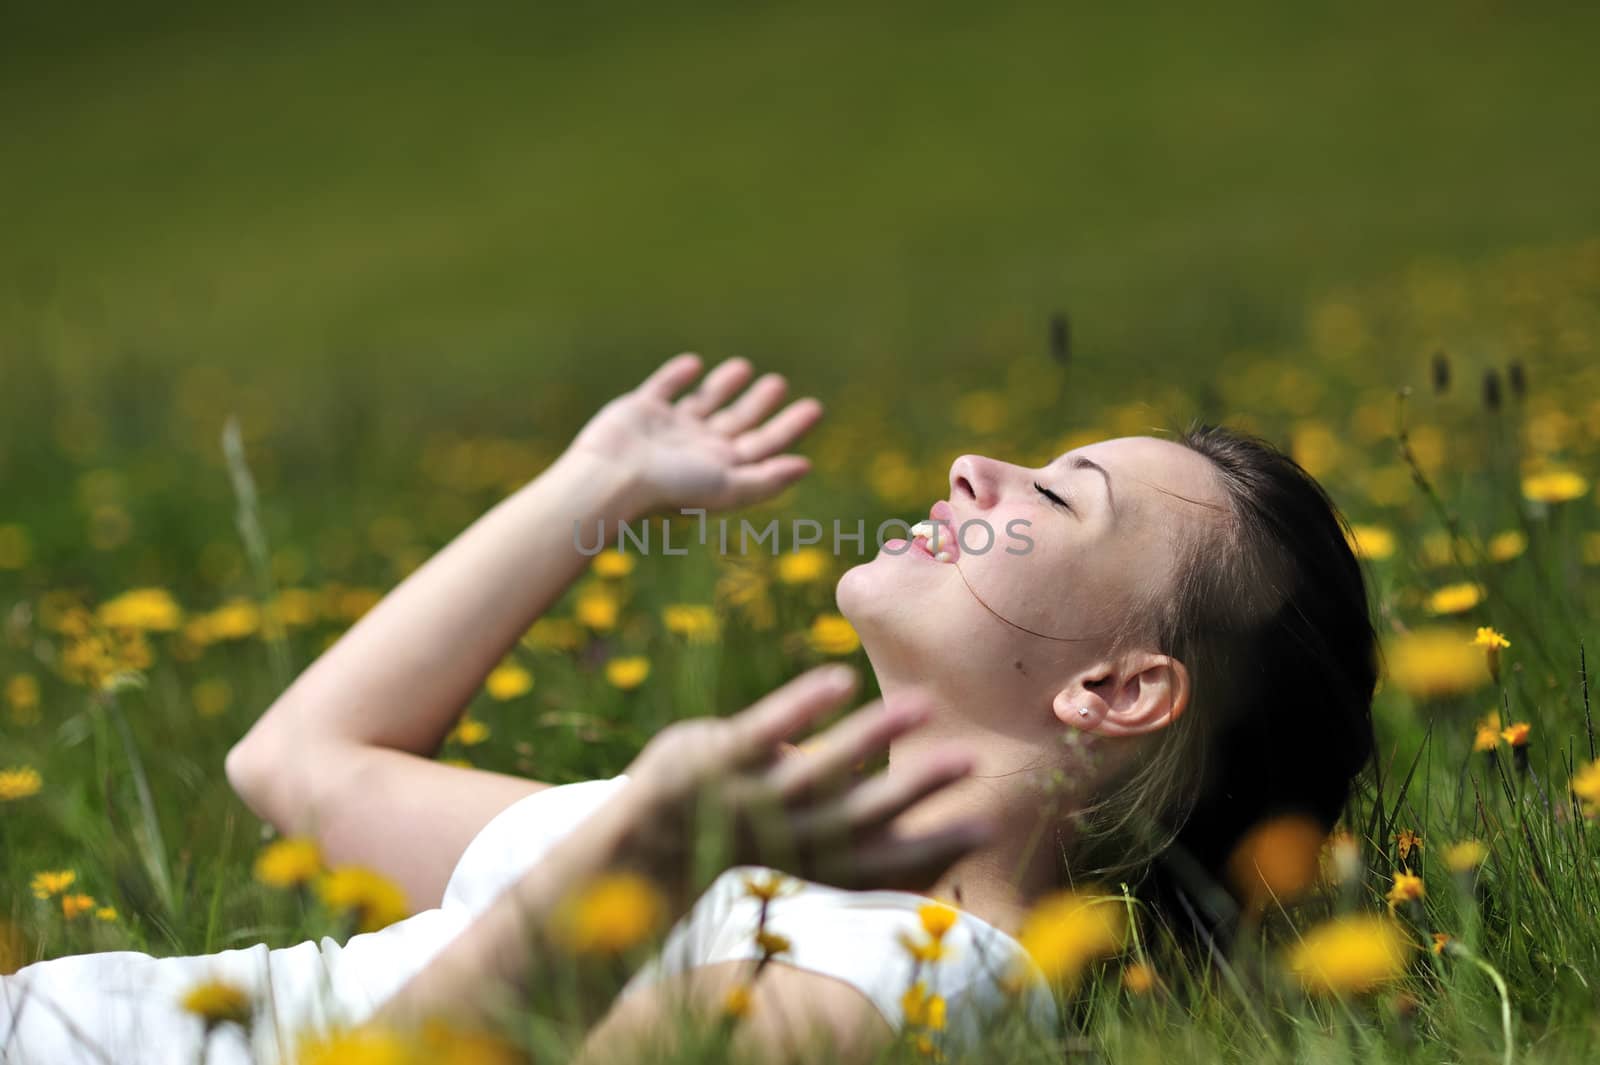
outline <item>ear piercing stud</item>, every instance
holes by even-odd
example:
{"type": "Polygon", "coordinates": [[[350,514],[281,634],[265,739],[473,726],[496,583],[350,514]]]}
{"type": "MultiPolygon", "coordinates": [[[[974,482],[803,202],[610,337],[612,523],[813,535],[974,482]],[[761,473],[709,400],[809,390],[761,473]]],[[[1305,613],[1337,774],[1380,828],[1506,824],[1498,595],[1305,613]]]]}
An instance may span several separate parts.
{"type": "Polygon", "coordinates": [[[1089,717],[1091,712],[1088,706],[1078,708],[1079,717],[1085,718],[1089,717]]]}

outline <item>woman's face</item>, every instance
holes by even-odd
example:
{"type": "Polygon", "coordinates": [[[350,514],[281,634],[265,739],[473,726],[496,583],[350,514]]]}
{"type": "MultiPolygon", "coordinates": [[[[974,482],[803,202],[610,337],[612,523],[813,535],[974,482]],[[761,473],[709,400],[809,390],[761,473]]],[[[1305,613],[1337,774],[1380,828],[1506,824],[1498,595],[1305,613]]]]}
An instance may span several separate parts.
{"type": "Polygon", "coordinates": [[[1079,448],[1035,469],[969,453],[951,464],[949,497],[931,505],[939,539],[890,540],[873,560],[848,570],[836,589],[840,609],[856,628],[881,678],[922,682],[1015,705],[1018,700],[1048,706],[1055,692],[1076,678],[1088,684],[1105,671],[1106,636],[1147,596],[1171,588],[1181,536],[1203,535],[1226,500],[1211,461],[1188,448],[1152,436],[1109,439],[1079,448]]]}

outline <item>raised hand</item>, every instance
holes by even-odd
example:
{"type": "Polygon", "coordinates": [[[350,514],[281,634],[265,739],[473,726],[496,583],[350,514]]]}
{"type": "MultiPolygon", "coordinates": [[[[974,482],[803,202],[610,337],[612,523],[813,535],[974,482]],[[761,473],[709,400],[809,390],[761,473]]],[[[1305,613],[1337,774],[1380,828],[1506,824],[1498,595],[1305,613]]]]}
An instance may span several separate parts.
{"type": "Polygon", "coordinates": [[[635,389],[607,403],[581,430],[571,447],[618,465],[640,492],[640,503],[646,510],[662,506],[724,508],[767,500],[808,472],[810,464],[803,456],[785,453],[822,415],[822,404],[811,396],[797,400],[775,413],[788,387],[783,376],[769,372],[745,389],[755,371],[747,359],[731,358],[710,371],[693,391],[675,399],[701,372],[701,359],[695,354],[683,354],[668,360],[635,389]]]}
{"type": "Polygon", "coordinates": [[[915,765],[861,779],[851,771],[861,761],[884,751],[891,740],[923,723],[932,704],[915,692],[898,694],[891,705],[878,700],[846,716],[809,743],[804,754],[783,756],[784,742],[847,701],[855,686],[855,672],[844,666],[825,666],[808,672],[733,717],[696,719],[675,723],[657,735],[628,769],[637,821],[629,842],[632,857],[668,884],[681,886],[691,897],[706,886],[704,874],[696,878],[688,867],[695,831],[718,827],[728,834],[724,865],[770,865],[805,878],[849,888],[922,888],[932,883],[952,862],[987,839],[991,826],[976,820],[960,820],[932,833],[906,834],[893,827],[900,813],[965,776],[972,768],[971,754],[956,747],[936,752],[915,765]]]}

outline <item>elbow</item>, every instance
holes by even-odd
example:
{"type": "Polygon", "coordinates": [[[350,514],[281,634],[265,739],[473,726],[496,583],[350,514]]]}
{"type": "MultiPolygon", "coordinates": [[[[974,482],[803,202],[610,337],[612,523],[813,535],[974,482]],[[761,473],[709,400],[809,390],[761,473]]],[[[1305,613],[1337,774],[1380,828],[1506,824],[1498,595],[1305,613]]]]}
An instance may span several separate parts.
{"type": "Polygon", "coordinates": [[[274,795],[281,790],[281,776],[285,770],[284,761],[272,754],[278,744],[258,726],[250,731],[229,750],[224,763],[225,775],[233,791],[252,812],[281,832],[288,830],[274,795]]]}

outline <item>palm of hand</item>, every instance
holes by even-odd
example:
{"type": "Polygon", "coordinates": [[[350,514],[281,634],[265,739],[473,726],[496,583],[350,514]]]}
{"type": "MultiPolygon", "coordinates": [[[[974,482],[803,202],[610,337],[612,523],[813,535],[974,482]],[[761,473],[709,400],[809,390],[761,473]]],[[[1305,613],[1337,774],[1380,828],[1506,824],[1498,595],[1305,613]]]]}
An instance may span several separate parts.
{"type": "Polygon", "coordinates": [[[716,367],[691,394],[673,399],[699,373],[699,357],[684,354],[668,361],[636,389],[607,403],[582,430],[572,446],[623,466],[643,488],[648,506],[676,505],[721,508],[756,502],[771,497],[805,473],[810,465],[800,456],[780,453],[808,430],[821,415],[821,405],[811,397],[798,400],[774,414],[788,387],[780,375],[767,374],[734,399],[754,371],[747,361],[733,358],[716,367]]]}

